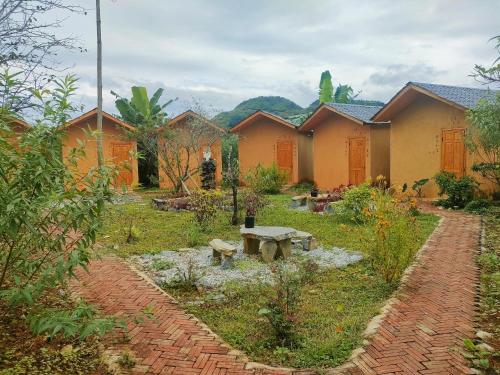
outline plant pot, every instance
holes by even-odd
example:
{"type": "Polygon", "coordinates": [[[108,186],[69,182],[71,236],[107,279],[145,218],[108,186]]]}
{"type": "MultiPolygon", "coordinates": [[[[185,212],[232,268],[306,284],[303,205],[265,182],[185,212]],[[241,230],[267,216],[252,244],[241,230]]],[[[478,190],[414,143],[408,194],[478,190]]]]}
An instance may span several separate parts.
{"type": "Polygon", "coordinates": [[[318,190],[311,190],[310,194],[312,198],[313,197],[317,197],[318,195],[318,190]]]}
{"type": "Polygon", "coordinates": [[[245,219],[245,228],[254,228],[255,224],[255,217],[253,216],[246,216],[245,219]]]}

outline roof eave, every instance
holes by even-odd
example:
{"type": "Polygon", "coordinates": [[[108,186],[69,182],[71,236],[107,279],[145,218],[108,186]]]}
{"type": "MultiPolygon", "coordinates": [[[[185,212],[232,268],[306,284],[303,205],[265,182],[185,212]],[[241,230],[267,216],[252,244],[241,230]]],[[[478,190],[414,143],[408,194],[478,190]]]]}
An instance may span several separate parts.
{"type": "Polygon", "coordinates": [[[411,82],[409,82],[393,96],[386,105],[385,105],[376,113],[372,116],[371,120],[375,122],[386,121],[391,121],[383,117],[384,113],[390,109],[406,94],[411,90],[413,90],[417,92],[454,107],[461,110],[466,110],[469,109],[457,103],[444,98],[426,89],[411,82]]]}
{"type": "Polygon", "coordinates": [[[263,116],[293,130],[297,130],[297,127],[283,119],[270,113],[260,110],[258,110],[245,118],[238,123],[232,128],[230,130],[231,133],[237,133],[247,127],[251,125],[254,120],[259,116],[263,116]]]}

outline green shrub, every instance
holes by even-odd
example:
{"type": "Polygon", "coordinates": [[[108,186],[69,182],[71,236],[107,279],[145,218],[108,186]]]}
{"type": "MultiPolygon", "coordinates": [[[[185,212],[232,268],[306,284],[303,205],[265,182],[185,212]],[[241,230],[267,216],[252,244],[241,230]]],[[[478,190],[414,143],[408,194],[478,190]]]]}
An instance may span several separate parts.
{"type": "Polygon", "coordinates": [[[457,179],[454,173],[444,171],[437,174],[434,179],[440,190],[439,193],[440,196],[445,195],[447,196],[446,201],[443,202],[445,207],[450,208],[459,207],[457,208],[462,208],[473,199],[475,191],[478,185],[474,178],[467,176],[463,176],[457,179]]]}
{"type": "Polygon", "coordinates": [[[78,338],[82,340],[94,335],[102,336],[113,329],[116,325],[115,319],[111,318],[97,318],[95,310],[92,306],[81,303],[75,307],[69,310],[64,310],[57,308],[44,309],[44,311],[28,316],[28,323],[31,330],[38,335],[47,335],[50,339],[59,334],[66,338],[78,338]]]}
{"type": "Polygon", "coordinates": [[[345,192],[342,200],[337,207],[338,214],[343,220],[355,223],[362,223],[366,221],[367,217],[364,211],[369,209],[371,198],[371,194],[374,189],[367,184],[363,184],[350,189],[345,192]]]}
{"type": "Polygon", "coordinates": [[[189,198],[189,204],[191,209],[194,213],[196,221],[202,230],[206,230],[215,217],[223,202],[223,197],[221,192],[213,190],[197,190],[192,193],[189,198]]]}
{"type": "Polygon", "coordinates": [[[281,262],[272,266],[271,269],[273,275],[274,287],[273,286],[274,293],[272,297],[268,300],[265,306],[258,311],[259,315],[266,317],[274,331],[277,342],[276,346],[281,347],[292,348],[298,346],[298,338],[296,330],[296,323],[302,284],[300,273],[295,272],[286,267],[285,263],[281,262]]]}
{"type": "Polygon", "coordinates": [[[464,210],[468,212],[480,214],[486,213],[491,204],[489,200],[484,199],[476,199],[478,200],[473,200],[466,204],[464,210]]]}
{"type": "MultiPolygon", "coordinates": [[[[14,146],[4,137],[0,137],[0,254],[0,298],[10,305],[27,305],[30,328],[39,334],[74,336],[82,338],[97,333],[101,333],[112,326],[109,321],[95,319],[91,309],[81,305],[76,311],[49,309],[44,313],[44,296],[48,290],[63,288],[79,267],[85,268],[90,261],[91,249],[100,228],[105,203],[111,201],[112,193],[109,187],[116,174],[116,169],[105,167],[91,169],[85,176],[76,176],[71,172],[85,154],[85,145],[81,145],[62,157],[61,152],[65,131],[62,125],[68,121],[70,112],[76,109],[69,102],[75,90],[76,78],[69,76],[55,82],[57,88],[52,91],[35,92],[35,97],[41,101],[39,106],[44,112],[32,128],[21,135],[14,146]]],[[[7,115],[8,108],[4,107],[0,115],[0,133],[11,132],[9,125],[12,118],[7,115]]],[[[6,105],[11,101],[6,97],[6,105]]]]}
{"type": "Polygon", "coordinates": [[[195,224],[193,224],[188,227],[187,227],[185,232],[187,245],[191,247],[192,247],[200,245],[203,243],[203,238],[201,230],[199,226],[195,224]]]}
{"type": "Polygon", "coordinates": [[[245,177],[245,182],[254,190],[261,193],[270,194],[278,194],[281,190],[287,181],[288,177],[287,173],[279,169],[274,162],[270,167],[265,167],[259,164],[257,167],[247,173],[245,177]]]}
{"type": "Polygon", "coordinates": [[[377,273],[381,274],[387,283],[394,283],[399,279],[404,271],[411,263],[418,249],[413,241],[418,230],[415,219],[412,213],[412,208],[413,204],[398,196],[393,196],[386,192],[377,191],[372,194],[373,202],[372,212],[365,212],[374,235],[366,239],[367,248],[372,266],[377,273]]]}
{"type": "Polygon", "coordinates": [[[189,258],[187,264],[185,268],[181,267],[177,267],[175,279],[167,286],[173,287],[184,290],[195,290],[197,286],[198,280],[202,277],[202,273],[200,269],[196,264],[192,258],[189,258]]]}

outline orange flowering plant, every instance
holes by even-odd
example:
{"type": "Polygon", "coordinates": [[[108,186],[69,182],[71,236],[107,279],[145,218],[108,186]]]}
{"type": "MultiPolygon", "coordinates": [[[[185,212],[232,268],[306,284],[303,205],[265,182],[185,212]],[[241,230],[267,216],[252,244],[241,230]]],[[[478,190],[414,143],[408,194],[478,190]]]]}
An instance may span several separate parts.
{"type": "Polygon", "coordinates": [[[384,277],[385,281],[389,283],[395,282],[401,277],[403,272],[411,263],[418,249],[414,240],[419,227],[415,219],[416,207],[416,200],[410,192],[405,192],[399,187],[392,187],[388,189],[372,189],[370,195],[371,200],[370,209],[365,209],[363,212],[366,217],[366,221],[372,235],[364,241],[373,269],[384,277]]]}

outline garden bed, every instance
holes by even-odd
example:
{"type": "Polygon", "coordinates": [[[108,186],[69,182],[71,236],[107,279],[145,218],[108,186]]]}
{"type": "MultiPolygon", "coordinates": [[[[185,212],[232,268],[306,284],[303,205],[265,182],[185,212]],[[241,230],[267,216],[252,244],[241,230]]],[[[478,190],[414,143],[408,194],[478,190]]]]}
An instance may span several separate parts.
{"type": "MultiPolygon", "coordinates": [[[[373,271],[368,260],[363,259],[341,268],[323,267],[312,275],[311,280],[300,285],[300,300],[295,323],[299,344],[291,348],[282,347],[276,340],[268,320],[259,313],[276,290],[267,280],[266,265],[255,260],[237,256],[234,270],[221,271],[219,266],[211,266],[212,251],[207,246],[209,241],[215,238],[221,238],[241,247],[239,227],[230,225],[230,212],[219,211],[204,232],[197,226],[192,212],[184,211],[177,213],[156,210],[147,205],[130,204],[121,206],[110,206],[100,241],[108,250],[122,256],[137,255],[141,263],[167,292],[176,298],[187,311],[194,314],[232,346],[243,351],[253,360],[274,365],[285,365],[299,368],[312,367],[321,368],[339,365],[348,358],[352,350],[361,345],[365,328],[372,317],[377,314],[399,283],[388,283],[378,274],[373,271]],[[179,267],[185,267],[187,259],[193,256],[211,272],[216,282],[203,282],[196,288],[170,283],[179,267]],[[126,224],[131,217],[140,234],[140,239],[131,243],[126,243],[126,224]],[[251,278],[262,272],[253,283],[242,282],[240,278],[251,278]]],[[[270,203],[257,214],[256,225],[275,225],[291,227],[312,233],[322,248],[308,253],[304,257],[325,253],[331,254],[336,260],[364,251],[367,239],[372,238],[372,228],[367,225],[342,222],[333,215],[318,215],[312,212],[302,212],[289,207],[291,197],[287,195],[268,196],[270,203]]],[[[438,220],[434,215],[421,214],[415,217],[420,229],[413,237],[415,250],[419,248],[434,228],[438,220]]],[[[306,253],[296,248],[296,257],[302,258],[306,253]]]]}

